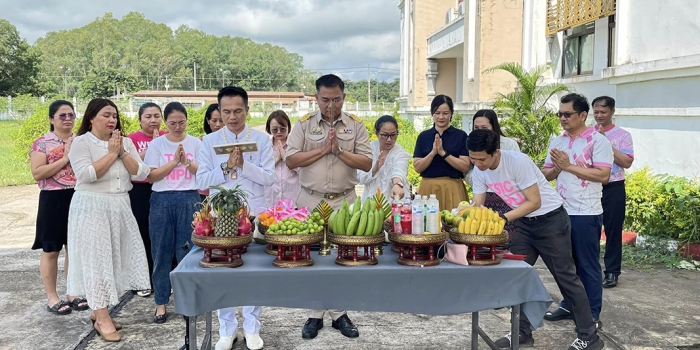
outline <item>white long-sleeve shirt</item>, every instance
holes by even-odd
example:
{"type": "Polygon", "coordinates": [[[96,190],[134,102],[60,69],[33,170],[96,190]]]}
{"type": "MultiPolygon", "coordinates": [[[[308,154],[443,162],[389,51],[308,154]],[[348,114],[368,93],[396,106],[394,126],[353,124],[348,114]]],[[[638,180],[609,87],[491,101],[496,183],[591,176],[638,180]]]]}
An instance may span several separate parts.
{"type": "Polygon", "coordinates": [[[379,141],[375,140],[370,143],[372,154],[373,163],[369,173],[358,169],[358,183],[365,185],[361,201],[363,201],[367,198],[375,195],[379,188],[381,192],[389,201],[393,185],[392,179],[396,177],[400,178],[406,192],[408,191],[408,183],[407,179],[408,167],[410,156],[399,144],[395,144],[386,157],[384,164],[374,176],[371,174],[381,152],[380,148],[379,141]]]}
{"type": "MultiPolygon", "coordinates": [[[[276,179],[272,146],[269,137],[265,133],[252,129],[248,141],[257,143],[258,152],[243,152],[244,166],[236,170],[237,178],[232,180],[231,174],[225,176],[220,164],[228,161],[229,154],[216,155],[213,146],[227,143],[236,143],[245,142],[250,127],[246,126],[238,136],[234,134],[225,127],[218,131],[205,136],[202,141],[197,158],[199,165],[196,178],[198,189],[206,190],[213,186],[221,186],[229,189],[238,183],[244,191],[248,191],[248,206],[252,215],[258,215],[265,206],[265,187],[272,185],[276,179]],[[226,139],[222,134],[226,132],[226,139]]],[[[210,195],[216,193],[216,189],[211,189],[210,195]]]]}
{"type": "Polygon", "coordinates": [[[108,148],[108,142],[99,139],[90,132],[75,138],[69,152],[69,159],[76,177],[75,191],[85,191],[97,193],[107,193],[111,194],[126,193],[132,188],[131,180],[140,181],[145,180],[150,172],[150,168],[143,163],[132,141],[127,137],[123,137],[122,142],[124,147],[129,153],[128,157],[131,157],[138,162],[138,170],[136,175],[130,175],[122,160],[118,159],[111,164],[108,171],[98,179],[93,163],[102,158],[109,153],[108,148]]]}

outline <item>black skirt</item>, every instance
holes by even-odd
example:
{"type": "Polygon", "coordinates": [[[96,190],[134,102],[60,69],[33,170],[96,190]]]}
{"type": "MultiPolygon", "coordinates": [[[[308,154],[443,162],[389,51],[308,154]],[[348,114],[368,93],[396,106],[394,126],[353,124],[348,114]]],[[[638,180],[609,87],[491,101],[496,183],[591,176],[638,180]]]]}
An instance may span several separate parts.
{"type": "Polygon", "coordinates": [[[63,190],[43,190],[40,192],[36,227],[35,241],[31,249],[43,249],[44,252],[60,252],[67,241],[68,220],[70,204],[74,193],[74,189],[67,189],[63,190]]]}

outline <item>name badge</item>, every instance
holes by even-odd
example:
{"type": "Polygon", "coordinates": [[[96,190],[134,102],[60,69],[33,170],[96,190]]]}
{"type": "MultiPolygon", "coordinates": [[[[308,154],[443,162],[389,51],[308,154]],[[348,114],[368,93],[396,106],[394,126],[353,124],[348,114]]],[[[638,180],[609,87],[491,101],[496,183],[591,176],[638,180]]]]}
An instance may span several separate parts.
{"type": "Polygon", "coordinates": [[[312,135],[322,135],[323,133],[321,128],[320,127],[316,127],[312,129],[310,133],[312,135]]]}
{"type": "Polygon", "coordinates": [[[353,132],[354,131],[350,128],[343,128],[339,130],[339,133],[342,134],[352,134],[353,132]]]}

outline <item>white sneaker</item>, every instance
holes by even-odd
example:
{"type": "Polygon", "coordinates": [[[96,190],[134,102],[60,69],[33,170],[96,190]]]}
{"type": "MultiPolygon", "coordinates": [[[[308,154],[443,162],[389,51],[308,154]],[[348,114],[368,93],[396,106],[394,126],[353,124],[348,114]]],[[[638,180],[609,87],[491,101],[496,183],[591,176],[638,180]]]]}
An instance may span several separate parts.
{"type": "Polygon", "coordinates": [[[152,291],[150,290],[142,290],[137,292],[137,295],[141,297],[147,297],[151,295],[152,293],[152,291]]]}
{"type": "Polygon", "coordinates": [[[232,336],[228,336],[220,337],[217,343],[216,342],[215,350],[230,350],[235,342],[237,341],[237,332],[232,336]]]}
{"type": "Polygon", "coordinates": [[[258,350],[263,348],[264,344],[264,343],[259,334],[247,334],[244,329],[243,333],[246,343],[247,348],[250,350],[258,350]]]}

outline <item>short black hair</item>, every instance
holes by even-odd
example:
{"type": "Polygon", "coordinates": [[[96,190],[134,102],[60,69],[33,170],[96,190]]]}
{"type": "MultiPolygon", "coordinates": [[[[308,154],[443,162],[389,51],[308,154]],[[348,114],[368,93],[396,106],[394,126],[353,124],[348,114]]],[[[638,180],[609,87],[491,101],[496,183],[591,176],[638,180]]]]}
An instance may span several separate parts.
{"type": "Polygon", "coordinates": [[[432,116],[442,104],[447,104],[449,108],[452,115],[454,115],[454,105],[452,100],[449,96],[442,94],[434,97],[431,103],[430,111],[432,116]]]}
{"type": "Polygon", "coordinates": [[[212,129],[209,125],[209,121],[211,120],[212,114],[213,112],[218,110],[220,106],[216,103],[209,105],[205,113],[204,123],[203,127],[206,134],[208,134],[212,133],[212,129]]]}
{"type": "Polygon", "coordinates": [[[591,106],[595,108],[596,104],[600,104],[601,107],[607,107],[611,109],[611,110],[615,108],[615,99],[611,97],[607,96],[601,96],[597,97],[592,101],[591,106]]]}
{"type": "Polygon", "coordinates": [[[396,128],[398,132],[399,127],[397,121],[394,117],[390,115],[384,115],[382,116],[376,120],[374,125],[375,133],[378,134],[383,124],[388,123],[392,123],[396,128]]]}
{"type": "Polygon", "coordinates": [[[486,129],[478,129],[472,131],[469,135],[467,141],[467,147],[469,151],[478,152],[485,152],[490,155],[493,155],[498,148],[498,135],[494,132],[490,130],[486,129]]]}
{"type": "Polygon", "coordinates": [[[226,86],[219,90],[217,97],[217,101],[220,106],[221,102],[222,97],[231,97],[240,96],[247,107],[248,105],[248,95],[245,89],[235,86],[226,86]]]}
{"type": "Polygon", "coordinates": [[[328,74],[322,76],[317,79],[315,83],[317,92],[319,91],[321,87],[325,87],[329,88],[336,87],[336,86],[340,88],[341,92],[344,92],[345,85],[342,79],[336,75],[332,74],[328,74]]]}
{"type": "Polygon", "coordinates": [[[188,118],[187,111],[183,104],[179,102],[170,102],[165,106],[164,111],[164,120],[167,121],[169,115],[176,111],[182,112],[185,116],[186,120],[188,118]]]}
{"type": "MultiPolygon", "coordinates": [[[[73,104],[68,101],[64,100],[57,100],[53,102],[52,102],[49,107],[49,119],[53,119],[56,113],[58,112],[59,108],[65,105],[70,107],[73,111],[74,115],[75,114],[75,110],[73,104]]],[[[50,123],[50,131],[54,131],[54,125],[50,123]]]]}
{"type": "Polygon", "coordinates": [[[573,103],[573,108],[577,113],[585,112],[589,113],[590,107],[588,101],[586,97],[580,94],[574,93],[570,93],[563,96],[560,101],[563,104],[571,102],[573,103]]]}

